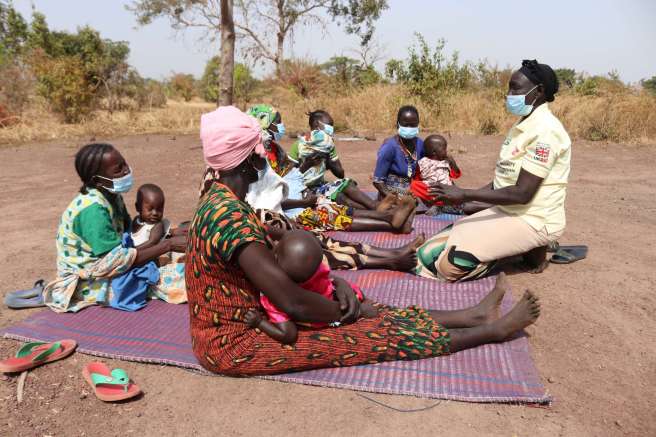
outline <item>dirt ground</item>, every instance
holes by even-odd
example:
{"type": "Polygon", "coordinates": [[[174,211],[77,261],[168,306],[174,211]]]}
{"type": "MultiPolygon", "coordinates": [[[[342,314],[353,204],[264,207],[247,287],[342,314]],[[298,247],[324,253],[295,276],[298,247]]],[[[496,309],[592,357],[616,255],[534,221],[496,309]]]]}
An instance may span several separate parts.
{"type": "MultiPolygon", "coordinates": [[[[95,400],[81,377],[81,367],[93,358],[82,354],[31,371],[26,380],[23,403],[17,404],[15,377],[0,380],[0,436],[227,435],[402,435],[446,435],[553,436],[656,435],[656,315],[656,246],[656,188],[653,158],[654,147],[575,142],[572,174],[567,203],[568,228],[560,243],[589,244],[588,259],[568,266],[551,265],[542,275],[519,274],[509,277],[516,298],[526,286],[538,292],[544,310],[536,325],[528,329],[533,356],[543,381],[555,401],[549,409],[517,405],[479,404],[443,401],[426,411],[402,413],[388,409],[361,397],[357,392],[259,380],[201,376],[178,368],[123,362],[108,362],[126,369],[146,393],[137,401],[112,405],[95,400]]],[[[55,234],[58,218],[79,187],[72,156],[83,141],[64,144],[60,142],[0,148],[0,203],[3,233],[0,245],[0,293],[31,285],[36,278],[52,278],[55,273],[55,234]]],[[[197,137],[139,136],[112,139],[134,169],[137,184],[154,182],[162,186],[167,194],[166,215],[177,222],[189,218],[194,210],[199,179],[203,165],[197,137]]],[[[452,136],[449,145],[464,172],[461,185],[467,187],[481,186],[490,181],[501,137],[452,136]]],[[[337,143],[348,175],[369,186],[378,142],[337,143]]],[[[436,401],[403,396],[371,395],[377,401],[402,409],[416,409],[433,405],[436,401]]],[[[0,328],[29,316],[30,310],[14,311],[0,308],[0,328]]],[[[0,339],[0,357],[13,354],[19,343],[0,339]]],[[[127,205],[133,205],[134,191],[127,195],[127,205]]]]}

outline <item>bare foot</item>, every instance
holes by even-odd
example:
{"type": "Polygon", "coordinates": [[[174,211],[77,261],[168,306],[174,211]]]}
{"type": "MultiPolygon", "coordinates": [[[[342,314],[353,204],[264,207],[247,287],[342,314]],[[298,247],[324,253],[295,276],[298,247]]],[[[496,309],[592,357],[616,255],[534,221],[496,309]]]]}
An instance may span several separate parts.
{"type": "Polygon", "coordinates": [[[416,215],[416,208],[414,208],[407,218],[400,231],[403,234],[408,234],[412,232],[414,221],[414,219],[416,215]]]}
{"type": "Polygon", "coordinates": [[[398,206],[395,210],[391,222],[392,227],[400,231],[404,225],[407,221],[410,214],[414,211],[415,207],[413,198],[409,196],[405,196],[401,198],[398,206]]]}
{"type": "Polygon", "coordinates": [[[537,266],[536,267],[530,266],[525,265],[525,271],[529,273],[536,274],[542,273],[549,266],[549,262],[548,260],[544,260],[537,266]]]}
{"type": "Polygon", "coordinates": [[[410,242],[403,246],[393,249],[394,253],[398,255],[403,255],[416,252],[420,246],[421,247],[426,241],[425,233],[422,232],[410,242]]]}
{"type": "Polygon", "coordinates": [[[417,265],[417,258],[415,252],[409,252],[389,259],[389,269],[396,271],[407,272],[411,271],[415,269],[417,265]]]}
{"type": "Polygon", "coordinates": [[[495,285],[493,289],[476,306],[472,308],[472,316],[473,326],[490,323],[493,321],[498,319],[500,314],[500,306],[506,292],[509,288],[507,279],[505,273],[501,272],[497,277],[495,285]]]}
{"type": "Polygon", "coordinates": [[[383,200],[379,202],[376,208],[376,211],[383,212],[388,211],[398,205],[398,197],[394,194],[388,194],[383,200]]]}
{"type": "Polygon", "coordinates": [[[500,319],[489,325],[494,331],[496,335],[496,341],[504,341],[518,331],[534,323],[540,315],[540,308],[539,299],[531,291],[526,290],[523,296],[510,312],[500,319]]]}

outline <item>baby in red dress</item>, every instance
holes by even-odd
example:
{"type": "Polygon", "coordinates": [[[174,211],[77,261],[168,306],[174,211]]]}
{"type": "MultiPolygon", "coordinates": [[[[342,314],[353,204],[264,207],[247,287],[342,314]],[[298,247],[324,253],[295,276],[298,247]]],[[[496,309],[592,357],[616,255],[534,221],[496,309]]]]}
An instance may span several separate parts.
{"type": "MultiPolygon", "coordinates": [[[[279,241],[273,251],[278,263],[288,276],[302,288],[319,294],[328,299],[335,300],[333,294],[335,287],[332,280],[330,267],[323,260],[323,252],[319,241],[311,233],[299,230],[286,233],[279,241]]],[[[266,316],[259,311],[251,310],[245,315],[245,320],[251,327],[260,329],[272,338],[284,344],[292,344],[296,342],[298,334],[298,326],[288,315],[279,309],[262,293],[259,299],[266,316]]],[[[356,284],[349,284],[361,302],[360,313],[362,317],[373,317],[377,316],[377,311],[370,301],[366,301],[362,292],[356,284]]],[[[308,325],[315,328],[329,326],[325,324],[313,323],[308,325]]]]}

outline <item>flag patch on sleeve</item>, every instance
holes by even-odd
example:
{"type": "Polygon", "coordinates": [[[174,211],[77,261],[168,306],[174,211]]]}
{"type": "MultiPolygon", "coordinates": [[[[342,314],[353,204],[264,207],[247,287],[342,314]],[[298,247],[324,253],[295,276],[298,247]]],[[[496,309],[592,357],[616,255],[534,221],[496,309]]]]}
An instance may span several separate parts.
{"type": "Polygon", "coordinates": [[[550,150],[550,146],[544,144],[538,143],[535,150],[534,158],[535,160],[543,163],[547,163],[549,159],[550,150]]]}

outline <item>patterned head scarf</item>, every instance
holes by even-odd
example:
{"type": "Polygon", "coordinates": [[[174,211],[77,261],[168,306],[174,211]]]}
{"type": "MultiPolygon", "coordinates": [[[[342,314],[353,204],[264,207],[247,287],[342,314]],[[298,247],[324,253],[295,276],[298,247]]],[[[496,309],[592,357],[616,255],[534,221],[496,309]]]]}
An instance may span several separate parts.
{"type": "Polygon", "coordinates": [[[279,113],[279,111],[272,106],[267,104],[258,104],[248,109],[247,113],[258,120],[262,129],[267,130],[276,118],[279,113]]]}

